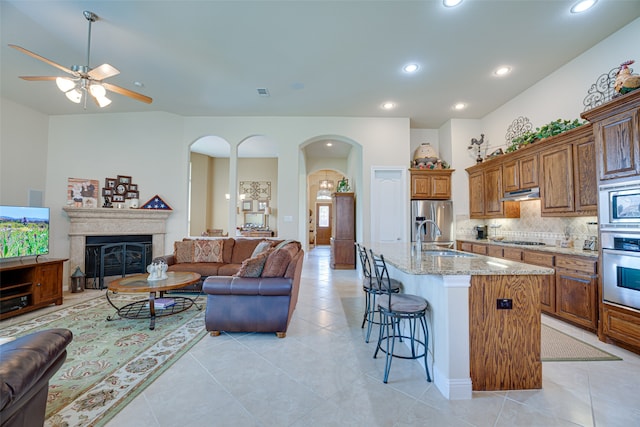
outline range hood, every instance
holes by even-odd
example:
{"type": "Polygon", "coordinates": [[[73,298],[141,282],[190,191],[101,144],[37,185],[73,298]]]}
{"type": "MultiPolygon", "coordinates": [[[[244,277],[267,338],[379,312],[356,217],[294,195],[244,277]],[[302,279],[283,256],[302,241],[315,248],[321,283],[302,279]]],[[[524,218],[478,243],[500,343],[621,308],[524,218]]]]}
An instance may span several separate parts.
{"type": "Polygon", "coordinates": [[[540,191],[539,187],[534,187],[534,188],[518,190],[504,193],[504,197],[500,201],[520,201],[527,200],[536,199],[540,198],[540,191]]]}

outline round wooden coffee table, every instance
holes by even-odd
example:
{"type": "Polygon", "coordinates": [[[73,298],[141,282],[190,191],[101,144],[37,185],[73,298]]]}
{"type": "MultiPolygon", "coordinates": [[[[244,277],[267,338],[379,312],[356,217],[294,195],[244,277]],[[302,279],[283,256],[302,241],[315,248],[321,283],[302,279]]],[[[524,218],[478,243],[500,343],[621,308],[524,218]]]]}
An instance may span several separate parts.
{"type": "MultiPolygon", "coordinates": [[[[118,317],[132,319],[150,319],[150,329],[154,330],[156,317],[166,316],[182,312],[195,305],[198,310],[202,309],[194,299],[182,296],[171,296],[174,304],[168,307],[161,309],[156,313],[155,301],[157,292],[160,298],[164,298],[164,292],[180,288],[197,282],[202,278],[200,274],[192,272],[167,272],[167,279],[147,281],[148,274],[137,274],[117,279],[108,284],[106,295],[107,301],[116,309],[118,317]],[[109,297],[109,290],[113,293],[134,293],[149,292],[149,298],[130,303],[121,307],[116,306],[109,297]]],[[[108,315],[107,320],[113,320],[116,318],[108,315]]]]}

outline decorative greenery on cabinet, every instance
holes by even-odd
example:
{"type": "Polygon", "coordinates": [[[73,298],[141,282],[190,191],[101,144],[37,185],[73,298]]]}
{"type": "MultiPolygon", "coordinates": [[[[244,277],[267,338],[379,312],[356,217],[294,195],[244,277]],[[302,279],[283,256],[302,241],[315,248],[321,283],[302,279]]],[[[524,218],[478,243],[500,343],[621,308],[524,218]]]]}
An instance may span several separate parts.
{"type": "Polygon", "coordinates": [[[580,126],[586,123],[586,121],[580,121],[578,118],[572,121],[560,119],[558,119],[540,127],[536,128],[535,131],[529,131],[511,140],[511,144],[507,147],[506,152],[513,152],[524,146],[535,143],[536,141],[553,136],[557,135],[580,126]]]}

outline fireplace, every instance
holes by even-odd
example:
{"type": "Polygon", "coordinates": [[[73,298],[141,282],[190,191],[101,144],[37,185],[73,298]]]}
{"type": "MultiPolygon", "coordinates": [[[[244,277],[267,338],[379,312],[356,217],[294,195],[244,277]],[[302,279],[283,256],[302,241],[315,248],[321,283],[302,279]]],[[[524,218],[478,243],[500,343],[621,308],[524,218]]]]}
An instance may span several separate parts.
{"type": "Polygon", "coordinates": [[[96,289],[104,289],[104,277],[115,276],[124,276],[129,274],[146,273],[146,266],[152,261],[152,235],[117,235],[115,236],[87,236],[85,247],[85,263],[86,287],[96,289]]]}
{"type": "MultiPolygon", "coordinates": [[[[69,235],[70,241],[69,268],[72,272],[78,265],[82,269],[87,267],[85,262],[87,239],[95,237],[115,236],[118,240],[125,235],[130,242],[108,242],[112,243],[127,243],[126,252],[133,250],[133,246],[129,247],[130,243],[141,244],[137,239],[141,236],[146,241],[150,235],[151,247],[151,252],[145,260],[140,260],[141,263],[149,264],[154,257],[165,255],[164,248],[164,243],[166,231],[166,222],[172,211],[166,210],[144,209],[87,208],[63,207],[70,220],[69,235]]],[[[146,247],[147,243],[143,243],[145,247],[145,254],[148,254],[146,247]]],[[[93,273],[91,276],[85,272],[88,278],[93,278],[93,273]]]]}

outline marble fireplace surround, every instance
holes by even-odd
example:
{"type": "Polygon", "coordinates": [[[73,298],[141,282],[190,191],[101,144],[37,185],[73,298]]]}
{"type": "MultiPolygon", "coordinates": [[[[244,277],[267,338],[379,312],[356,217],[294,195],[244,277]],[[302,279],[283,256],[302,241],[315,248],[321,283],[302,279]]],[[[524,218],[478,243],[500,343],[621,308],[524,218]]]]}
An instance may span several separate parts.
{"type": "Polygon", "coordinates": [[[80,266],[83,271],[85,264],[85,254],[86,236],[133,235],[152,235],[152,257],[164,255],[164,245],[166,230],[166,222],[172,211],[167,210],[141,209],[93,208],[87,208],[63,207],[70,220],[69,236],[70,240],[69,265],[71,270],[75,270],[75,266],[80,266]]]}

